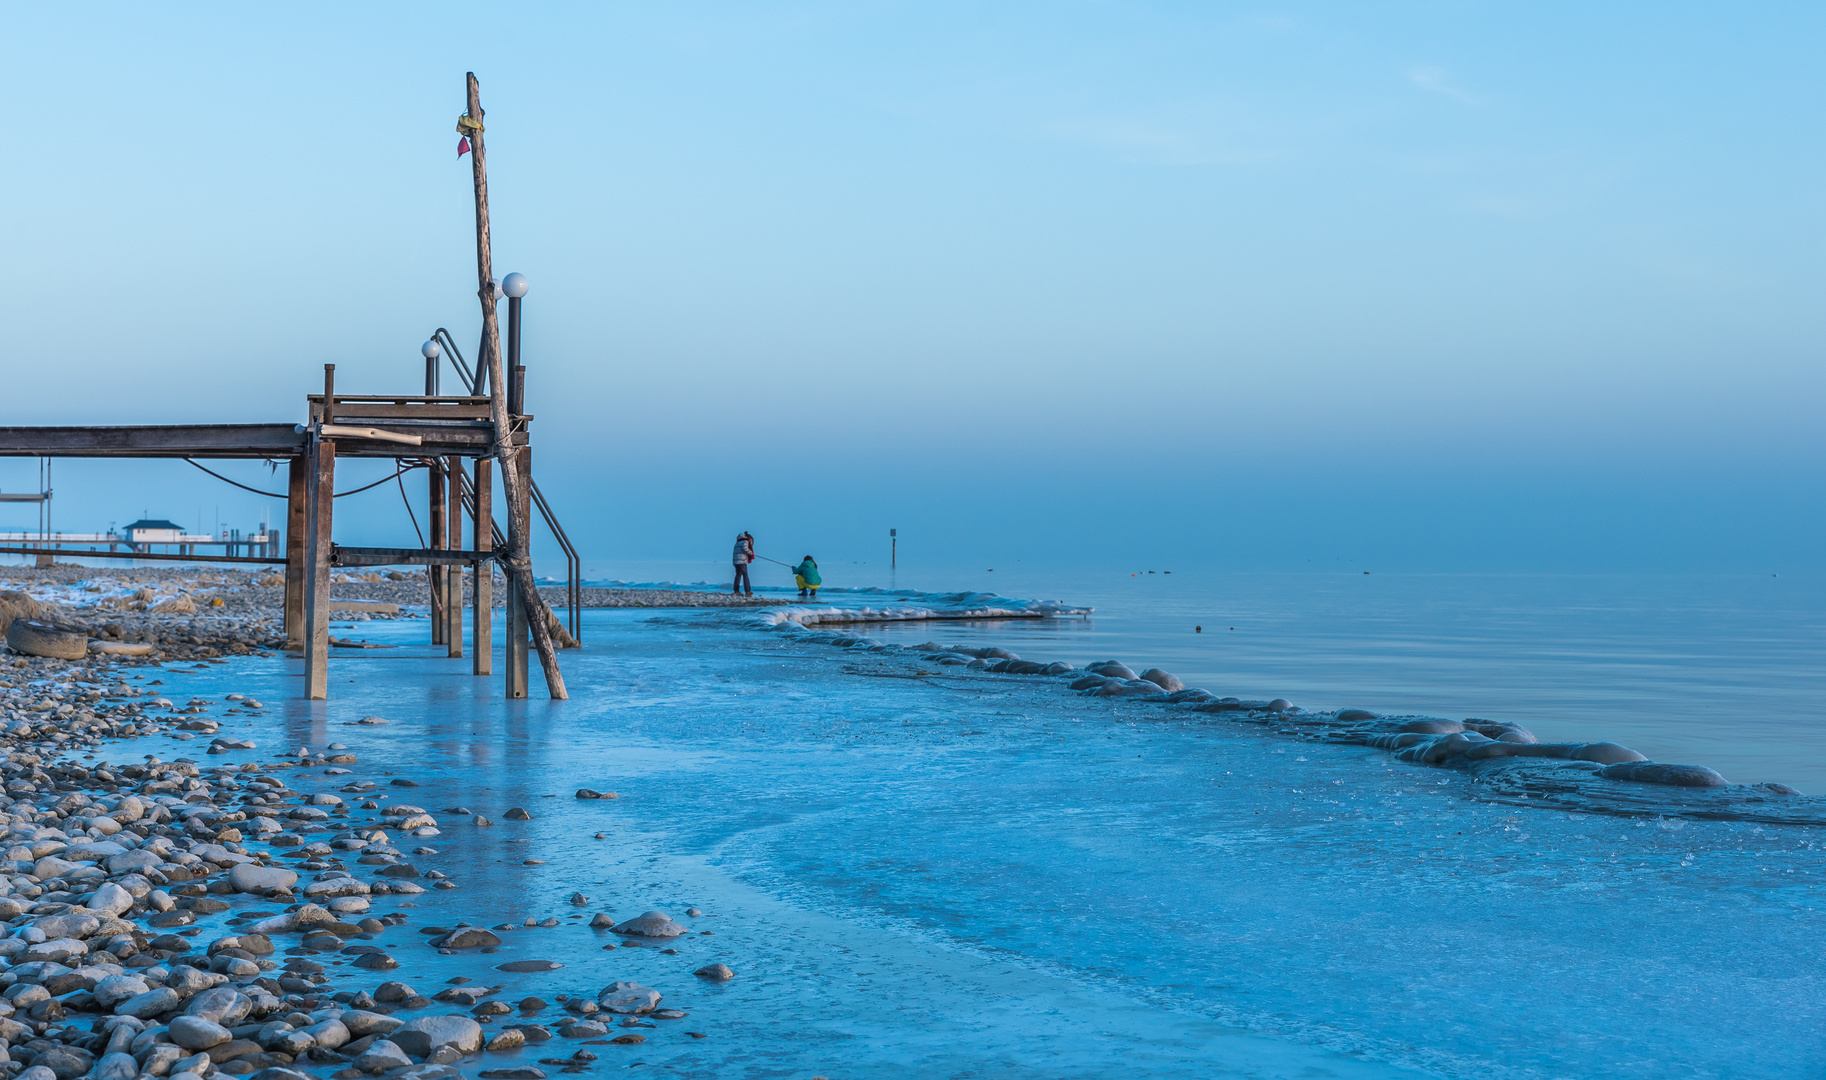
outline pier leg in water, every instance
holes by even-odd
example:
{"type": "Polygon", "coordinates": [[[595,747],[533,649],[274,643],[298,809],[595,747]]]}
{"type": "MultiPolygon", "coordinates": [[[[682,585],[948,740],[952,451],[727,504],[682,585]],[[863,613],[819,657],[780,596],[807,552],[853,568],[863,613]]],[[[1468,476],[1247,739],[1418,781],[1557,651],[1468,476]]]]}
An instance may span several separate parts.
{"type": "MultiPolygon", "coordinates": [[[[492,593],[493,561],[483,561],[473,564],[474,639],[472,643],[475,675],[486,676],[492,674],[492,593]]],[[[491,460],[478,457],[474,467],[475,515],[473,522],[475,551],[492,551],[491,460]]]]}
{"type": "MultiPolygon", "coordinates": [[[[307,699],[318,700],[327,699],[330,596],[330,556],[334,493],[335,443],[319,438],[310,444],[309,522],[306,539],[305,678],[307,699]]],[[[328,412],[333,365],[326,365],[326,416],[328,412]]]]}
{"type": "Polygon", "coordinates": [[[283,619],[286,649],[302,648],[304,641],[305,580],[306,576],[305,552],[308,521],[308,459],[301,455],[289,461],[285,545],[285,574],[283,619]]]}
{"type": "MultiPolygon", "coordinates": [[[[463,128],[470,141],[475,193],[478,267],[478,294],[483,312],[483,327],[495,437],[495,455],[502,465],[502,480],[509,512],[508,549],[504,566],[519,595],[520,603],[509,608],[521,611],[538,652],[551,698],[568,698],[546,617],[547,610],[535,586],[528,552],[530,497],[523,447],[518,445],[506,402],[500,332],[491,265],[491,248],[483,126],[484,112],[479,103],[479,84],[472,71],[466,75],[467,107],[463,128]]],[[[511,634],[508,649],[516,647],[511,634]]]]}

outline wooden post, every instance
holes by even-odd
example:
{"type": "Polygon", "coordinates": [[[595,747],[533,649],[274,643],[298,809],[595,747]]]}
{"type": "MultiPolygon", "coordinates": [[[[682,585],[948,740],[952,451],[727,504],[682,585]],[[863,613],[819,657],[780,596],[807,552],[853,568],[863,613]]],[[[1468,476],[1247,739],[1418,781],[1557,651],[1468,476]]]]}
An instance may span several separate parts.
{"type": "MultiPolygon", "coordinates": [[[[335,443],[316,437],[310,444],[309,510],[306,540],[305,675],[307,699],[319,700],[327,699],[330,596],[330,569],[329,562],[333,515],[335,443]]],[[[325,365],[325,417],[333,416],[333,365],[325,365]]]]}
{"type": "MultiPolygon", "coordinates": [[[[483,125],[484,113],[479,100],[479,84],[473,72],[466,74],[467,110],[458,127],[470,141],[475,195],[478,269],[478,293],[483,315],[483,335],[495,434],[494,452],[502,466],[502,481],[508,508],[509,524],[505,568],[521,603],[510,606],[510,613],[521,609],[538,651],[550,696],[556,700],[568,697],[546,618],[546,608],[534,585],[528,546],[529,533],[528,473],[517,467],[516,459],[521,453],[505,399],[500,331],[491,266],[491,245],[483,125]]],[[[510,633],[508,646],[511,651],[517,638],[510,633]]]]}
{"type": "MultiPolygon", "coordinates": [[[[492,585],[493,561],[482,561],[473,564],[474,579],[473,650],[475,676],[492,675],[492,585]]],[[[492,550],[491,461],[486,458],[477,458],[474,468],[475,514],[473,522],[474,550],[487,551],[492,550]]]]}
{"type": "MultiPolygon", "coordinates": [[[[446,639],[449,658],[459,658],[464,655],[463,632],[463,569],[461,565],[451,565],[446,568],[446,639]]],[[[463,517],[462,489],[463,469],[461,458],[453,455],[446,458],[448,549],[462,551],[463,517]]]]}
{"type": "MultiPolygon", "coordinates": [[[[446,485],[441,458],[428,458],[429,492],[429,546],[435,550],[445,549],[446,526],[445,517],[447,505],[446,485]]],[[[445,566],[432,565],[427,568],[430,597],[432,644],[445,644],[447,631],[447,599],[445,566]]]]}
{"type": "Polygon", "coordinates": [[[306,574],[305,553],[308,522],[308,495],[309,461],[305,456],[291,458],[289,463],[285,542],[286,557],[283,618],[286,648],[302,648],[304,641],[305,580],[306,574]]]}

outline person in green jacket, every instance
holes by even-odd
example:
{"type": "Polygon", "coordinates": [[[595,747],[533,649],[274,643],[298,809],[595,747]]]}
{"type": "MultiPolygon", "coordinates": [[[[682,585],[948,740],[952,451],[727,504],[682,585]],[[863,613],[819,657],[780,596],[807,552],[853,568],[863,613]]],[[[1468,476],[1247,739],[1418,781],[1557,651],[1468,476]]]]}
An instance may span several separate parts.
{"type": "Polygon", "coordinates": [[[816,593],[822,582],[815,560],[807,554],[798,566],[794,568],[795,579],[798,586],[800,598],[810,597],[815,599],[816,593]]]}

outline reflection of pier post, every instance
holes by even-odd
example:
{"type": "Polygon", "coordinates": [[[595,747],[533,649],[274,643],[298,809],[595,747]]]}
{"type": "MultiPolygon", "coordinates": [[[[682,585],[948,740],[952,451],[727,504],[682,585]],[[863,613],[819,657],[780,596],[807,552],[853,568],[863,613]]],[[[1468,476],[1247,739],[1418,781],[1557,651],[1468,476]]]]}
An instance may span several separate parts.
{"type": "MultiPolygon", "coordinates": [[[[335,443],[317,436],[307,446],[310,474],[309,519],[306,538],[305,678],[307,698],[317,700],[327,699],[327,678],[331,531],[334,495],[335,443]]],[[[325,365],[323,423],[334,423],[333,365],[325,365]]]]}
{"type": "MultiPolygon", "coordinates": [[[[529,638],[531,631],[523,589],[517,575],[508,574],[506,622],[507,638],[505,644],[506,676],[506,697],[524,699],[528,692],[529,638]]],[[[523,505],[515,512],[509,512],[509,550],[526,550],[530,556],[529,538],[515,542],[516,522],[528,521],[529,507],[523,505]]],[[[521,482],[519,489],[523,494],[529,489],[531,447],[522,446],[514,460],[514,466],[520,474],[521,482]]]]}
{"type": "MultiPolygon", "coordinates": [[[[461,564],[453,564],[445,568],[445,605],[447,655],[452,658],[463,657],[463,568],[461,564]]],[[[462,550],[463,517],[462,486],[463,463],[460,457],[453,455],[445,459],[447,507],[446,520],[448,527],[448,549],[455,551],[462,550]]]]}
{"type": "MultiPolygon", "coordinates": [[[[473,624],[474,675],[485,676],[492,674],[492,561],[480,561],[472,564],[474,577],[473,598],[474,609],[473,624]]],[[[474,551],[488,551],[492,550],[491,460],[484,457],[476,459],[474,470],[474,551]]]]}
{"type": "Polygon", "coordinates": [[[286,648],[301,648],[304,642],[305,542],[308,525],[307,484],[309,476],[307,458],[295,457],[289,461],[285,540],[286,548],[283,618],[286,648]]]}
{"type": "MultiPolygon", "coordinates": [[[[433,457],[428,459],[429,491],[429,547],[434,550],[445,549],[446,526],[445,515],[447,505],[446,480],[441,459],[433,457]]],[[[432,645],[444,644],[446,640],[446,567],[434,564],[427,568],[430,597],[432,645]]]]}

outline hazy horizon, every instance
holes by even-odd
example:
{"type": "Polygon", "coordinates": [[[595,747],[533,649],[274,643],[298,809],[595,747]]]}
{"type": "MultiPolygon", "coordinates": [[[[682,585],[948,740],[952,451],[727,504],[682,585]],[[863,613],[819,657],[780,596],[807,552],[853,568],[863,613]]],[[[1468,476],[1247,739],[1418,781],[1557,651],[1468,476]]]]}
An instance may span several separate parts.
{"type": "MultiPolygon", "coordinates": [[[[478,333],[469,167],[455,156],[464,71],[477,71],[487,112],[497,272],[528,274],[526,348],[537,474],[590,566],[724,558],[736,530],[833,562],[881,557],[889,527],[932,566],[1128,563],[1281,570],[1340,562],[1390,571],[1820,571],[1822,276],[1820,11],[1799,4],[1749,10],[1629,4],[1595,10],[1488,3],[1218,5],[1086,3],[997,5],[566,5],[507,11],[476,6],[32,10],[12,13],[5,49],[15,159],[0,184],[13,206],[14,285],[0,301],[13,334],[2,424],[297,421],[326,361],[353,392],[413,392],[423,383],[418,344],[443,325],[470,351],[478,333]]],[[[58,462],[56,525],[87,532],[140,515],[245,529],[280,505],[220,484],[185,463],[58,462]]],[[[406,543],[412,528],[391,485],[340,504],[339,540],[406,543]]],[[[36,462],[0,459],[0,491],[31,488],[36,462]]],[[[35,524],[32,507],[0,504],[0,532],[35,524]]],[[[344,471],[345,488],[386,474],[368,462],[344,471]]],[[[257,462],[221,471],[272,490],[257,462]]]]}

